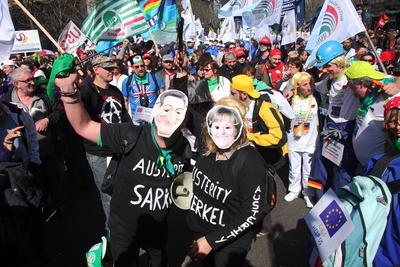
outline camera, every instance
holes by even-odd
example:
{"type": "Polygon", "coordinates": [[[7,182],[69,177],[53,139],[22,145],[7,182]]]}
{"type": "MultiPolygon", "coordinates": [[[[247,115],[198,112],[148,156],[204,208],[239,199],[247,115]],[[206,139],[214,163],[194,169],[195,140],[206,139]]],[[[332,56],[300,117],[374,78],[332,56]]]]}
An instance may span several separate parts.
{"type": "Polygon", "coordinates": [[[149,105],[149,99],[147,94],[140,94],[140,99],[139,97],[140,102],[140,105],[144,107],[148,107],[149,105]]]}

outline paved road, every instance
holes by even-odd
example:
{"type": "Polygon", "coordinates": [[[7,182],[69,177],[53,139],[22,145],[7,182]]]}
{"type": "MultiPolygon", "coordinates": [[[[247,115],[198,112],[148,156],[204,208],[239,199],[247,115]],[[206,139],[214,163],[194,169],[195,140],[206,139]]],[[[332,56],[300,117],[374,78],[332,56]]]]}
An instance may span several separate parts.
{"type": "MultiPolygon", "coordinates": [[[[94,185],[87,191],[80,190],[76,183],[72,183],[69,188],[68,206],[63,217],[54,219],[46,224],[46,238],[47,250],[52,257],[44,267],[86,267],[84,253],[94,244],[100,241],[103,231],[102,222],[105,218],[102,214],[99,195],[94,185]]],[[[257,267],[281,266],[286,267],[299,267],[306,266],[307,260],[306,256],[307,246],[310,239],[308,230],[303,219],[308,210],[302,199],[297,199],[292,202],[288,203],[283,200],[286,190],[281,178],[277,178],[278,194],[278,202],[270,217],[271,227],[269,235],[260,237],[255,241],[248,256],[248,266],[257,267]]],[[[174,211],[179,215],[172,218],[171,229],[175,229],[175,233],[168,247],[170,251],[176,248],[176,244],[184,244],[191,240],[185,240],[180,233],[184,232],[185,225],[178,211],[174,211]]],[[[171,251],[170,255],[172,259],[171,267],[177,266],[182,259],[176,258],[171,251]]],[[[186,249],[185,245],[180,249],[186,249]]]]}

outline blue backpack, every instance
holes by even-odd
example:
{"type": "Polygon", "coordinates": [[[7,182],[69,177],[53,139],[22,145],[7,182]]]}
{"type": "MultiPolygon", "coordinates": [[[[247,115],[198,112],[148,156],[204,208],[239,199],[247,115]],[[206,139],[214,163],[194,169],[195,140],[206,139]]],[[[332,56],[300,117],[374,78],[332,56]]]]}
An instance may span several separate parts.
{"type": "Polygon", "coordinates": [[[374,157],[369,161],[366,167],[366,172],[377,177],[380,177],[387,185],[392,194],[392,198],[391,209],[388,218],[386,228],[378,248],[374,261],[374,266],[378,267],[395,266],[400,266],[400,194],[399,196],[400,188],[400,153],[394,154],[381,154],[374,157]]]}
{"type": "Polygon", "coordinates": [[[387,218],[390,210],[391,194],[385,183],[380,179],[373,176],[355,176],[350,183],[337,190],[336,194],[342,202],[348,212],[355,226],[353,231],[333,254],[323,264],[324,267],[331,266],[341,266],[345,267],[362,266],[371,266],[386,226],[387,218]]]}

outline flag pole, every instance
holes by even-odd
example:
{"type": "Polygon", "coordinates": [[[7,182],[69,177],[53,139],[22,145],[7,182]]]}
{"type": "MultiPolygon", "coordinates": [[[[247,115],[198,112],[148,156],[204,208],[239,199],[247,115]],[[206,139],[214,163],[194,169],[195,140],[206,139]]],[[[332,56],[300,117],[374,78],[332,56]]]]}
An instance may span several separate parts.
{"type": "Polygon", "coordinates": [[[61,47],[53,38],[48,32],[36,19],[24,6],[19,0],[14,0],[14,1],[22,10],[36,25],[49,39],[55,46],[61,54],[64,54],[66,52],[61,47]]]}
{"type": "Polygon", "coordinates": [[[375,47],[366,29],[364,32],[366,34],[367,38],[368,41],[373,50],[375,55],[382,70],[386,75],[387,73],[387,72],[380,57],[377,52],[375,47]]]}

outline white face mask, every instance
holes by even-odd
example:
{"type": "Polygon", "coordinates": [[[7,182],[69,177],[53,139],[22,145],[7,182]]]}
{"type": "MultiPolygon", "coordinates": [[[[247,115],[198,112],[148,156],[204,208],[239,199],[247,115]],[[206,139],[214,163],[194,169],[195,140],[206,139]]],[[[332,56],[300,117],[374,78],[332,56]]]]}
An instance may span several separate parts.
{"type": "Polygon", "coordinates": [[[153,109],[154,120],[157,130],[157,134],[162,137],[169,138],[179,127],[183,122],[185,118],[188,104],[188,99],[186,95],[180,91],[171,89],[163,92],[159,96],[153,109]]]}
{"type": "Polygon", "coordinates": [[[216,146],[220,149],[227,149],[231,147],[238,139],[241,135],[243,127],[243,122],[241,117],[238,111],[232,107],[224,106],[219,106],[214,107],[208,112],[206,120],[207,122],[208,132],[216,146]]]}

